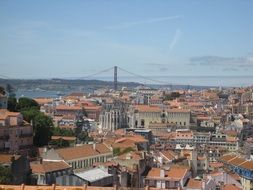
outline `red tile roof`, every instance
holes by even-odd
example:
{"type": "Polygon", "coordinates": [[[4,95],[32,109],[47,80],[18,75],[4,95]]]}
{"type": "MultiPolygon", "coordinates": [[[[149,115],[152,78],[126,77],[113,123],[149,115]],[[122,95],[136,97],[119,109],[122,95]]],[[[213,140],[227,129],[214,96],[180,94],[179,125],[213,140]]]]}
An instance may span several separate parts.
{"type": "Polygon", "coordinates": [[[50,172],[63,170],[72,168],[67,163],[63,161],[55,162],[44,161],[41,163],[30,163],[31,169],[32,169],[32,173],[42,173],[44,174],[50,172]]]}
{"type": "Polygon", "coordinates": [[[242,190],[242,189],[238,187],[233,184],[228,184],[224,185],[221,189],[222,190],[242,190]]]}
{"type": "Polygon", "coordinates": [[[152,168],[148,173],[147,178],[163,178],[169,180],[177,181],[181,180],[187,173],[188,171],[189,170],[185,168],[173,167],[168,170],[170,171],[164,171],[165,177],[161,177],[160,174],[162,169],[160,168],[152,168]]]}
{"type": "Polygon", "coordinates": [[[62,139],[68,141],[75,141],[76,139],[76,137],[66,136],[53,136],[52,135],[51,140],[58,140],[62,139]]]}
{"type": "Polygon", "coordinates": [[[188,188],[191,189],[202,189],[202,181],[194,179],[191,178],[188,182],[186,188],[187,186],[187,190],[188,188]]]}
{"type": "Polygon", "coordinates": [[[168,150],[166,151],[161,151],[161,154],[166,158],[169,160],[175,160],[177,156],[177,154],[172,151],[168,150]]]}
{"type": "Polygon", "coordinates": [[[95,149],[93,149],[93,145],[92,144],[90,145],[86,145],[73,147],[58,149],[56,151],[65,161],[70,160],[71,160],[88,157],[95,156],[100,155],[98,154],[103,154],[112,153],[112,151],[103,144],[97,144],[95,145],[95,149]]]}
{"type": "Polygon", "coordinates": [[[142,105],[135,105],[135,109],[139,111],[140,112],[161,112],[162,110],[160,107],[156,106],[142,105]]]}
{"type": "Polygon", "coordinates": [[[62,105],[58,105],[57,107],[56,105],[56,110],[82,110],[82,107],[80,106],[72,106],[62,105]]]}
{"type": "Polygon", "coordinates": [[[0,154],[0,164],[7,164],[11,163],[11,160],[14,155],[15,160],[19,159],[20,157],[20,155],[5,154],[0,154]]]}
{"type": "Polygon", "coordinates": [[[5,190],[116,190],[116,187],[107,187],[89,186],[85,185],[81,186],[60,186],[56,185],[48,186],[43,186],[35,185],[37,186],[21,185],[0,185],[0,189],[5,190]]]}

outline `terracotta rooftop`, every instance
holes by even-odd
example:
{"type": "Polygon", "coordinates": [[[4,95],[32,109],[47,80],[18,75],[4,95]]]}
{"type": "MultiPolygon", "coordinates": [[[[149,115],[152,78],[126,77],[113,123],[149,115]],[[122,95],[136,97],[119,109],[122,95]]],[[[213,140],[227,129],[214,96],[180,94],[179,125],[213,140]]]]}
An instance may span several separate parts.
{"type": "Polygon", "coordinates": [[[188,182],[186,186],[187,189],[202,189],[202,181],[194,179],[191,178],[188,182]]]}
{"type": "Polygon", "coordinates": [[[190,110],[184,109],[179,109],[173,108],[175,109],[167,109],[166,111],[170,113],[190,113],[190,110]]]}
{"type": "Polygon", "coordinates": [[[72,106],[62,105],[58,105],[57,107],[56,105],[56,110],[80,110],[83,109],[79,106],[72,106]]]}
{"type": "Polygon", "coordinates": [[[0,189],[5,190],[116,190],[116,188],[114,187],[107,187],[89,186],[86,185],[82,186],[60,186],[56,185],[48,186],[43,186],[35,185],[37,186],[20,185],[0,185],[0,189]]]}
{"type": "Polygon", "coordinates": [[[142,153],[141,152],[137,152],[131,151],[131,152],[120,155],[118,158],[122,160],[126,160],[129,159],[138,161],[143,159],[142,153]]]}
{"type": "Polygon", "coordinates": [[[129,139],[125,139],[124,137],[124,140],[118,141],[114,143],[115,142],[111,142],[107,141],[105,143],[112,146],[114,148],[121,148],[121,149],[130,147],[134,148],[136,147],[135,142],[129,139]]]}
{"type": "Polygon", "coordinates": [[[227,142],[237,142],[237,138],[235,137],[227,136],[226,139],[227,142]]]}
{"type": "Polygon", "coordinates": [[[222,190],[242,190],[242,189],[238,187],[233,184],[228,184],[224,185],[221,189],[222,190]]]}
{"type": "Polygon", "coordinates": [[[148,173],[147,177],[152,178],[156,178],[160,177],[160,174],[161,168],[152,168],[148,173]]]}
{"type": "Polygon", "coordinates": [[[81,97],[85,96],[85,93],[81,92],[74,92],[70,94],[67,96],[72,96],[81,97]]]}
{"type": "Polygon", "coordinates": [[[177,180],[181,180],[186,174],[188,170],[188,169],[185,168],[174,167],[170,168],[170,169],[167,174],[169,178],[177,180]]]}
{"type": "Polygon", "coordinates": [[[182,179],[186,174],[188,170],[188,169],[185,168],[173,167],[168,170],[170,171],[164,171],[165,177],[161,177],[160,174],[162,169],[160,168],[152,168],[148,173],[147,178],[164,178],[168,180],[178,181],[182,179]]]}
{"type": "Polygon", "coordinates": [[[227,162],[232,159],[236,157],[236,155],[234,154],[227,154],[229,155],[224,155],[220,157],[221,162],[222,161],[227,162]]]}
{"type": "Polygon", "coordinates": [[[135,109],[139,111],[140,112],[161,112],[162,110],[160,107],[156,106],[142,105],[135,105],[135,109]]]}
{"type": "Polygon", "coordinates": [[[197,160],[203,161],[207,159],[205,156],[199,156],[198,155],[197,160]]]}
{"type": "Polygon", "coordinates": [[[65,162],[63,161],[56,162],[44,161],[41,163],[30,163],[31,169],[32,169],[32,173],[39,173],[43,174],[54,171],[58,171],[62,170],[69,169],[72,167],[70,166],[65,162]]]}
{"type": "Polygon", "coordinates": [[[245,162],[240,165],[239,166],[243,168],[253,170],[253,161],[247,161],[245,162]]]}
{"type": "Polygon", "coordinates": [[[51,98],[46,98],[42,97],[40,98],[36,98],[34,99],[37,103],[41,105],[46,104],[52,103],[53,101],[53,99],[51,98]]]}
{"type": "Polygon", "coordinates": [[[83,106],[85,110],[100,110],[101,108],[101,106],[98,106],[92,105],[90,106],[83,106]]]}
{"type": "Polygon", "coordinates": [[[0,109],[0,119],[6,119],[8,117],[16,117],[20,115],[22,114],[19,112],[11,112],[6,109],[0,109]]]}
{"type": "MultiPolygon", "coordinates": [[[[11,160],[13,156],[12,154],[0,154],[0,164],[7,164],[11,163],[11,160]]],[[[20,158],[20,155],[14,155],[16,161],[18,158],[20,158]]]]}
{"type": "Polygon", "coordinates": [[[130,140],[136,143],[140,143],[147,142],[149,141],[142,136],[138,135],[132,135],[130,136],[126,136],[116,140],[115,143],[119,143],[126,140],[130,140]]]}
{"type": "Polygon", "coordinates": [[[175,160],[177,156],[177,154],[172,151],[168,150],[166,151],[161,151],[161,154],[165,157],[170,160],[175,160]]]}
{"type": "Polygon", "coordinates": [[[58,140],[62,139],[68,141],[75,141],[76,139],[76,137],[68,136],[53,136],[52,135],[51,140],[58,140]]]}
{"type": "Polygon", "coordinates": [[[95,149],[93,149],[93,145],[91,143],[90,145],[86,145],[73,147],[58,149],[56,151],[65,161],[70,160],[72,160],[86,157],[95,156],[101,154],[106,154],[112,152],[112,151],[103,144],[97,144],[95,145],[95,149]]]}
{"type": "Polygon", "coordinates": [[[239,157],[235,157],[235,158],[230,160],[229,162],[228,160],[228,163],[233,165],[236,166],[237,166],[245,162],[245,159],[243,159],[239,157]]]}
{"type": "Polygon", "coordinates": [[[241,158],[235,155],[231,154],[232,155],[225,155],[221,157],[220,156],[220,160],[229,164],[240,167],[245,169],[252,170],[253,170],[253,161],[249,161],[243,158],[241,158]]]}
{"type": "Polygon", "coordinates": [[[210,162],[209,165],[211,167],[218,168],[223,167],[223,163],[219,162],[210,162]]]}

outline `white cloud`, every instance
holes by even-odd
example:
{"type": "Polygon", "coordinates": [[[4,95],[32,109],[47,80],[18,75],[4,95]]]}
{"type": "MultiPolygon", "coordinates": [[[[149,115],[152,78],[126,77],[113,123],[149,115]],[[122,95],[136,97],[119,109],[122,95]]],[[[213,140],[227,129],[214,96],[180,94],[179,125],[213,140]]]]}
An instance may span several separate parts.
{"type": "Polygon", "coordinates": [[[150,24],[155,23],[162,22],[170,20],[178,19],[182,17],[179,15],[174,15],[176,16],[161,17],[157,18],[153,18],[145,20],[137,21],[133,22],[129,22],[116,25],[106,27],[106,29],[112,30],[115,29],[123,29],[131,27],[138,25],[146,24],[150,24]]]}
{"type": "Polygon", "coordinates": [[[182,35],[182,31],[179,29],[177,29],[175,34],[169,46],[169,50],[172,51],[180,39],[182,35]]]}
{"type": "Polygon", "coordinates": [[[253,65],[253,55],[251,54],[249,54],[244,56],[238,57],[231,57],[213,56],[204,56],[192,57],[190,60],[190,64],[192,65],[209,66],[213,66],[232,67],[252,67],[253,65]]]}

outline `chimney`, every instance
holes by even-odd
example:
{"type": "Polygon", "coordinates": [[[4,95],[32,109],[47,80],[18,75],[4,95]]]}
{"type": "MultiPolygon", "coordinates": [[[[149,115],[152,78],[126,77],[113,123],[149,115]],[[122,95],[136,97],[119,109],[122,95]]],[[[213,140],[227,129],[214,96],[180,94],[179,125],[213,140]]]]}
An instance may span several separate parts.
{"type": "Polygon", "coordinates": [[[87,190],[87,184],[84,184],[83,186],[83,190],[87,190]]]}
{"type": "Polygon", "coordinates": [[[93,149],[96,150],[96,143],[94,141],[93,145],[93,149]]]}
{"type": "Polygon", "coordinates": [[[43,160],[44,159],[40,157],[39,159],[39,163],[42,164],[43,160]]]}
{"type": "Polygon", "coordinates": [[[21,190],[24,190],[25,188],[25,184],[22,183],[21,186],[21,190]]]}
{"type": "Polygon", "coordinates": [[[11,162],[13,163],[15,160],[15,155],[14,153],[11,157],[11,162]]]}
{"type": "Polygon", "coordinates": [[[160,177],[163,177],[161,178],[165,177],[165,173],[164,169],[161,169],[160,172],[160,177]]]}
{"type": "Polygon", "coordinates": [[[205,181],[203,179],[202,184],[202,189],[205,189],[206,185],[205,181]]]}
{"type": "Polygon", "coordinates": [[[55,190],[56,188],[56,184],[52,184],[52,190],[55,190]]]}

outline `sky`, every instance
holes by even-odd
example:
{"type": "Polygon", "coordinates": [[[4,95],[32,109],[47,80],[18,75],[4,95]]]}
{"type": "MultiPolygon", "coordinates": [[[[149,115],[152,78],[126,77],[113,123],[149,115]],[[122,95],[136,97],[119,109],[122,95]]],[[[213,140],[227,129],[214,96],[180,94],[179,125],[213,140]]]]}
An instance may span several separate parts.
{"type": "MultiPolygon", "coordinates": [[[[124,1],[114,0],[77,0],[73,1],[61,0],[45,0],[41,1],[27,0],[0,0],[0,76],[5,76],[11,78],[60,78],[83,77],[117,66],[131,72],[146,76],[252,76],[253,70],[253,1],[249,0],[194,0],[177,1],[167,0],[128,0],[124,1]]],[[[113,76],[113,70],[98,75],[113,76]]],[[[119,75],[129,75],[120,70],[119,75]]]]}

